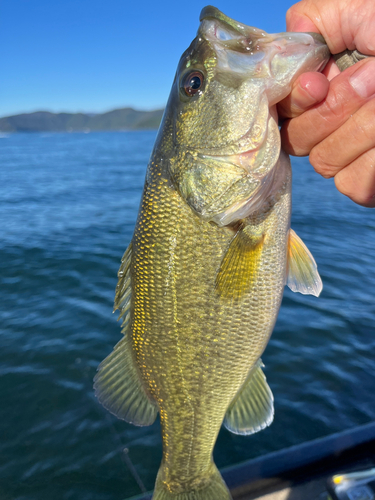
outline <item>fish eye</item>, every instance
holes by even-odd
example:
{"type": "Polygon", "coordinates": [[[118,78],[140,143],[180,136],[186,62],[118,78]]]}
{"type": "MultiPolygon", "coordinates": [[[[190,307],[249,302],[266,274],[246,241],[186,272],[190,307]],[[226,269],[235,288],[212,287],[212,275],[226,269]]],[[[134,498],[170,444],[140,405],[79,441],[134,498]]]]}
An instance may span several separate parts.
{"type": "Polygon", "coordinates": [[[181,86],[186,95],[190,97],[198,93],[198,92],[203,86],[204,79],[204,75],[199,71],[195,70],[186,74],[182,79],[181,86]]]}

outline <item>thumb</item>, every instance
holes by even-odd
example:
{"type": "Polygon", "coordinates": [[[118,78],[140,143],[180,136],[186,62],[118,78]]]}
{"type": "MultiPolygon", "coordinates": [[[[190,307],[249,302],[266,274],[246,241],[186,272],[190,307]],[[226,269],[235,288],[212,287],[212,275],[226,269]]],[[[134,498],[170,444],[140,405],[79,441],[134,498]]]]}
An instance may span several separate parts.
{"type": "Polygon", "coordinates": [[[295,6],[294,6],[288,10],[286,16],[286,23],[287,31],[296,32],[319,32],[319,30],[309,17],[301,13],[296,10],[295,6]]]}
{"type": "Polygon", "coordinates": [[[278,112],[281,119],[292,118],[300,115],[305,111],[323,100],[327,95],[329,88],[329,83],[327,79],[323,74],[315,72],[309,72],[301,75],[294,84],[291,92],[287,97],[278,104],[278,112]]]}

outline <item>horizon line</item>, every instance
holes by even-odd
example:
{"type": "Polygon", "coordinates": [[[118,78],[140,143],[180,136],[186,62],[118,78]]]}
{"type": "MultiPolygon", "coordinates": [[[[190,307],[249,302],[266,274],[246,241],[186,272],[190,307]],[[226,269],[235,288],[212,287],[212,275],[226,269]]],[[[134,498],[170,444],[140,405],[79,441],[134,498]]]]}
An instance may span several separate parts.
{"type": "Polygon", "coordinates": [[[48,113],[57,115],[60,114],[74,114],[95,115],[99,115],[108,113],[122,109],[131,109],[135,111],[144,112],[151,112],[163,110],[165,109],[165,104],[163,107],[159,107],[150,109],[143,109],[131,106],[130,104],[126,106],[122,106],[111,108],[105,111],[100,111],[96,112],[90,111],[53,111],[46,109],[37,109],[34,111],[18,112],[11,114],[4,115],[0,115],[0,119],[7,118],[24,115],[28,115],[38,113],[48,113]]]}

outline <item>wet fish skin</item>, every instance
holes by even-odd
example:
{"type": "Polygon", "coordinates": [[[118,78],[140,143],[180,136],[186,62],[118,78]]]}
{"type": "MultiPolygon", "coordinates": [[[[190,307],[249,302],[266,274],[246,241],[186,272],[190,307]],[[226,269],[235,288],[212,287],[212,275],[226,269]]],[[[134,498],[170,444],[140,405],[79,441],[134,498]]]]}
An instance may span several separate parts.
{"type": "Polygon", "coordinates": [[[272,35],[236,22],[212,7],[202,10],[199,33],[181,59],[147,172],[141,205],[132,241],[123,258],[114,306],[122,312],[124,337],[100,366],[95,379],[95,389],[100,402],[115,415],[137,425],[151,425],[159,410],[163,437],[163,457],[155,487],[154,500],[230,500],[230,495],[212,459],[212,451],[223,420],[227,428],[239,434],[251,434],[270,424],[273,418],[273,397],[262,372],[260,359],[274,327],[289,269],[288,283],[298,292],[319,294],[321,285],[314,260],[297,236],[290,231],[291,173],[288,157],[281,152],[275,104],[289,93],[293,81],[302,72],[321,68],[329,55],[327,47],[309,35],[288,33],[272,35]]]}

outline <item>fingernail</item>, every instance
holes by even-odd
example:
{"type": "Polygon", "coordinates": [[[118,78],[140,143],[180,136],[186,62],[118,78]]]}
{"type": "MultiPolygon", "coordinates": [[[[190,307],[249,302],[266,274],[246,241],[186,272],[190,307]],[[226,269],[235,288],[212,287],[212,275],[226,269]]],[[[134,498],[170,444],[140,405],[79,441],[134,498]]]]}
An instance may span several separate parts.
{"type": "Polygon", "coordinates": [[[329,84],[327,80],[323,75],[316,73],[303,73],[299,79],[299,85],[302,90],[304,94],[308,94],[310,101],[309,105],[314,104],[323,100],[327,93],[329,88],[329,84]]]}
{"type": "Polygon", "coordinates": [[[349,82],[358,95],[364,98],[369,98],[375,94],[375,58],[371,58],[371,60],[364,64],[350,77],[349,82]]]}

